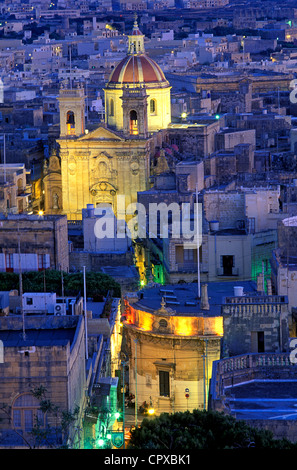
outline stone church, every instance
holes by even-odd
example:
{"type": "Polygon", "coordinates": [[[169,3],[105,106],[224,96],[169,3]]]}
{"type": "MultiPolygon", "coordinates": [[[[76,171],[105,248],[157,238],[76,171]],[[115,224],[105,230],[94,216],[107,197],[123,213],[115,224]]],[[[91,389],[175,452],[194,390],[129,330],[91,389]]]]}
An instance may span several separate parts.
{"type": "Polygon", "coordinates": [[[130,203],[137,202],[137,192],[149,189],[149,181],[151,169],[151,157],[158,146],[162,147],[163,132],[171,122],[171,87],[159,66],[145,54],[144,37],[135,21],[132,32],[128,37],[128,54],[114,69],[105,88],[105,122],[94,130],[88,132],[85,128],[85,89],[80,85],[76,86],[61,87],[58,99],[60,111],[60,135],[57,141],[59,152],[53,152],[45,166],[43,179],[45,212],[51,214],[62,213],[67,215],[68,220],[81,220],[82,210],[89,204],[109,204],[117,214],[117,196],[125,196],[126,208],[130,203]]]}

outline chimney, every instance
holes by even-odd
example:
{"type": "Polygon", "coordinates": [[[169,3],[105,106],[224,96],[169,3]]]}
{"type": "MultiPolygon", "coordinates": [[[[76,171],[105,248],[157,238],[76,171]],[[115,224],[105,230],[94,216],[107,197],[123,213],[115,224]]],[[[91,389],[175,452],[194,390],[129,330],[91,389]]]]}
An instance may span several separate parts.
{"type": "Polygon", "coordinates": [[[207,284],[203,284],[201,287],[201,299],[200,308],[204,310],[209,310],[210,306],[209,307],[208,294],[207,284]]]}

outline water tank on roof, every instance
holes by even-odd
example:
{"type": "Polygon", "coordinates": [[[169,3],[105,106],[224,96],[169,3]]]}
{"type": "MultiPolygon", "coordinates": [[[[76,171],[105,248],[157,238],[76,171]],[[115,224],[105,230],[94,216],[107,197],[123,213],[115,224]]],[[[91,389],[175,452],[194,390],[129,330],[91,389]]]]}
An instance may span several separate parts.
{"type": "Polygon", "coordinates": [[[239,297],[243,296],[243,287],[241,286],[234,286],[234,295],[235,297],[239,297]]]}
{"type": "Polygon", "coordinates": [[[218,231],[219,229],[219,221],[210,221],[209,223],[210,231],[218,231]]]}
{"type": "Polygon", "coordinates": [[[90,217],[94,216],[94,204],[87,204],[87,211],[88,217],[90,217]]]}

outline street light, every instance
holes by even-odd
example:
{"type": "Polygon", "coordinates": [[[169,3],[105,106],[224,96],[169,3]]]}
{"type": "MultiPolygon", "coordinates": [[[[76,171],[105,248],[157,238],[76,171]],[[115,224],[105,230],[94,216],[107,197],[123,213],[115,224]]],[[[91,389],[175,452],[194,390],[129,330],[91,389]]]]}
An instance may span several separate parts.
{"type": "Polygon", "coordinates": [[[150,395],[150,405],[147,411],[150,416],[154,415],[155,414],[155,410],[152,403],[152,399],[150,395]]]}
{"type": "Polygon", "coordinates": [[[101,439],[101,438],[97,440],[97,443],[99,447],[103,447],[104,443],[104,439],[101,439]]]}

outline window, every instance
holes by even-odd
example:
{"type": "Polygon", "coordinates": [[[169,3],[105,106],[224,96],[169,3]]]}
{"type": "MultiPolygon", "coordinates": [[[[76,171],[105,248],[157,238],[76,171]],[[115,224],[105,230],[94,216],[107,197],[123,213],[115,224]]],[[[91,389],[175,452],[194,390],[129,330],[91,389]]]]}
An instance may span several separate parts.
{"type": "Polygon", "coordinates": [[[161,319],[159,322],[159,326],[162,328],[167,328],[168,324],[166,320],[165,319],[161,319]]]}
{"type": "Polygon", "coordinates": [[[33,298],[26,298],[26,305],[33,305],[33,298]]]}
{"type": "Polygon", "coordinates": [[[150,102],[150,114],[156,114],[156,101],[155,99],[151,99],[150,102]]]}
{"type": "Polygon", "coordinates": [[[194,250],[192,249],[184,249],[184,261],[189,261],[193,262],[194,260],[194,250]]]}
{"type": "Polygon", "coordinates": [[[23,431],[30,432],[35,424],[37,424],[37,419],[39,424],[42,428],[45,424],[45,418],[44,413],[40,409],[40,404],[38,400],[30,394],[23,394],[16,399],[12,407],[12,418],[13,426],[17,429],[22,429],[23,431]]]}
{"type": "Polygon", "coordinates": [[[232,276],[232,269],[233,269],[235,264],[234,261],[234,256],[232,255],[222,255],[220,258],[221,268],[223,268],[223,275],[226,276],[232,276]]]}
{"type": "Polygon", "coordinates": [[[73,112],[72,111],[68,111],[67,114],[67,118],[66,122],[67,126],[67,133],[68,135],[72,135],[75,134],[75,117],[73,112]]]}
{"type": "Polygon", "coordinates": [[[134,110],[133,109],[130,113],[130,134],[133,135],[138,135],[138,131],[137,116],[137,112],[134,110]]]}
{"type": "Polygon", "coordinates": [[[5,255],[6,271],[7,272],[13,272],[13,254],[7,253],[5,255]]]}
{"type": "Polygon", "coordinates": [[[38,270],[41,271],[45,270],[46,268],[46,255],[44,254],[38,254],[38,270]]]}
{"type": "Polygon", "coordinates": [[[160,396],[167,397],[171,396],[170,395],[169,380],[169,372],[160,370],[159,373],[159,392],[160,396]]]}
{"type": "Polygon", "coordinates": [[[254,353],[260,353],[265,352],[265,346],[264,335],[264,331],[252,331],[251,334],[251,352],[254,353]]]}
{"type": "Polygon", "coordinates": [[[112,98],[110,101],[110,110],[109,112],[110,116],[114,116],[114,101],[112,98]]]}

